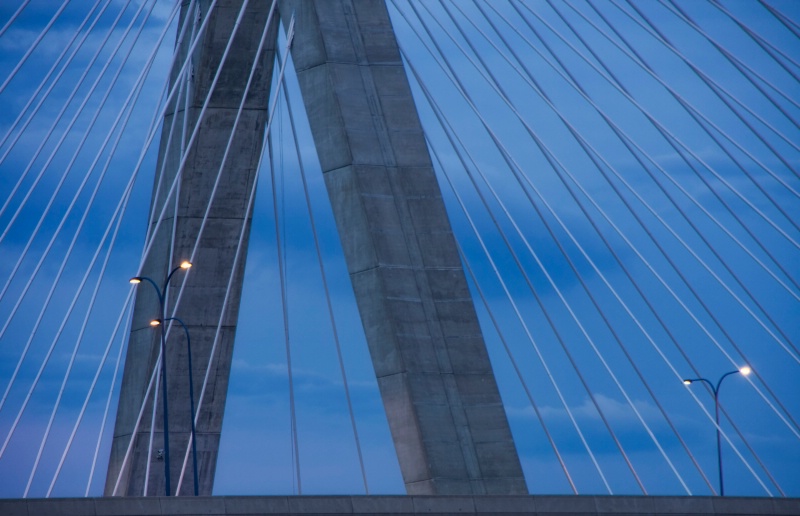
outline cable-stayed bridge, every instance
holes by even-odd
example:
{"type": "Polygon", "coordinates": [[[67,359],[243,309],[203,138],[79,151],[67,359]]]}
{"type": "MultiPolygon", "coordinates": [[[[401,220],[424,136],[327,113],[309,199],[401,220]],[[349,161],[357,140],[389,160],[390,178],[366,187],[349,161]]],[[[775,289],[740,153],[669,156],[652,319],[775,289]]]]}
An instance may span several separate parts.
{"type": "MultiPolygon", "coordinates": [[[[798,425],[797,144],[798,7],[789,2],[386,2],[507,415],[530,493],[719,494],[713,396],[701,381],[684,387],[683,378],[711,379],[749,364],[753,374],[729,376],[720,387],[720,440],[727,495],[797,496],[798,425]]],[[[2,116],[0,348],[4,395],[0,404],[2,496],[81,496],[102,494],[136,290],[126,280],[140,274],[152,246],[147,221],[170,218],[150,211],[149,197],[180,195],[159,179],[158,138],[178,148],[176,162],[209,142],[194,141],[194,126],[176,116],[201,81],[210,86],[202,111],[236,81],[196,61],[173,64],[174,49],[208,37],[228,49],[225,32],[208,29],[209,11],[171,2],[28,2],[2,6],[2,116]]],[[[266,139],[248,181],[255,185],[249,246],[232,231],[244,281],[215,486],[216,494],[404,493],[404,489],[337,232],[309,125],[319,105],[304,102],[289,46],[304,21],[283,10],[264,120],[266,139]]],[[[190,446],[170,451],[182,494],[193,481],[190,446]]],[[[149,468],[164,468],[157,440],[142,439],[149,468]]],[[[201,408],[208,376],[220,366],[211,361],[194,382],[201,408]]],[[[378,29],[362,39],[365,52],[385,52],[378,29]]],[[[357,2],[343,2],[346,20],[369,21],[357,2]]],[[[145,399],[140,418],[158,430],[160,414],[145,399]]],[[[192,258],[188,278],[204,267],[203,258],[167,254],[171,264],[192,258]]],[[[380,104],[379,109],[403,120],[403,106],[380,104]]],[[[171,328],[169,344],[184,349],[179,327],[171,328]]],[[[170,406],[171,424],[187,426],[173,415],[190,408],[170,406]]],[[[171,315],[189,321],[195,315],[178,306],[171,315]]],[[[259,77],[265,57],[245,71],[259,77]]],[[[225,337],[209,326],[210,346],[225,337]]],[[[214,202],[225,202],[227,178],[214,202]]],[[[218,256],[205,253],[206,268],[218,256]]]]}

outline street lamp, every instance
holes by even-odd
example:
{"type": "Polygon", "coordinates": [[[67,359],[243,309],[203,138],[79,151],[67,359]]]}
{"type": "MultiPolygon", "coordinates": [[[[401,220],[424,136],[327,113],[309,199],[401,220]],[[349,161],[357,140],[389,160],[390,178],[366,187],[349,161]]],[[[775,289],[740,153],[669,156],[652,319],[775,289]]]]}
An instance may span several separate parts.
{"type": "Polygon", "coordinates": [[[687,386],[696,381],[702,381],[708,384],[712,390],[714,398],[715,406],[716,440],[718,464],[718,470],[720,490],[720,496],[724,496],[724,488],[723,477],[722,460],[720,444],[719,407],[719,398],[718,400],[720,386],[723,380],[727,377],[733,374],[740,373],[745,376],[749,375],[753,371],[747,366],[740,367],[740,369],[728,372],[722,375],[716,385],[706,378],[684,379],[683,382],[687,386]]]}
{"type": "MultiPolygon", "coordinates": [[[[163,389],[162,387],[163,403],[164,437],[165,477],[165,486],[166,496],[170,496],[170,492],[169,439],[168,410],[166,357],[165,330],[162,324],[161,338],[162,372],[163,389]]],[[[184,270],[188,269],[193,265],[188,261],[183,261],[180,265],[174,268],[167,276],[162,288],[151,278],[143,276],[134,277],[129,280],[131,284],[137,285],[144,281],[149,282],[155,289],[159,300],[160,306],[161,320],[166,318],[165,296],[168,284],[174,274],[179,270],[184,270]]]]}
{"type": "MultiPolygon", "coordinates": [[[[174,317],[170,317],[163,320],[163,322],[170,321],[176,321],[182,326],[185,332],[187,341],[188,372],[189,376],[190,418],[191,416],[191,433],[193,461],[194,489],[194,495],[198,497],[199,489],[196,447],[195,418],[195,414],[193,390],[192,361],[192,357],[189,330],[185,323],[181,319],[174,317]]],[[[150,325],[155,327],[162,324],[162,320],[156,319],[150,322],[150,325]]]]}

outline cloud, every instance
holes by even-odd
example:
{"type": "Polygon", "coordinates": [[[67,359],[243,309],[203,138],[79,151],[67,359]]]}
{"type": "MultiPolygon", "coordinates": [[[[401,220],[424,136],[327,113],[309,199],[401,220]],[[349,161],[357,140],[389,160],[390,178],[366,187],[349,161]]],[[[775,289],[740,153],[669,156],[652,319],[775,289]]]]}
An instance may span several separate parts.
{"type": "MultiPolygon", "coordinates": [[[[594,396],[599,408],[608,420],[625,425],[634,424],[639,424],[639,420],[631,407],[629,403],[597,392],[594,396]]],[[[591,399],[587,397],[578,405],[570,407],[570,411],[578,420],[586,422],[595,422],[600,419],[597,409],[591,399]]],[[[567,410],[561,405],[547,405],[539,407],[539,411],[544,418],[551,419],[563,420],[568,419],[567,410]]],[[[653,403],[641,400],[634,400],[634,406],[645,420],[655,417],[660,417],[661,413],[653,403]]],[[[535,417],[535,410],[529,405],[524,406],[507,406],[506,410],[509,416],[529,419],[535,417]]]]}

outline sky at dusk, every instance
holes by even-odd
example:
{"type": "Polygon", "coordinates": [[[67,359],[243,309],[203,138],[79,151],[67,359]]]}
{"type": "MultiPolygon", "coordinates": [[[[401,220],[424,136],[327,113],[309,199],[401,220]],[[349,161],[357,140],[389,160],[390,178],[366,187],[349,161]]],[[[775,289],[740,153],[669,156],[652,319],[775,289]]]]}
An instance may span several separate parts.
{"type": "MultiPolygon", "coordinates": [[[[549,434],[580,494],[641,494],[640,481],[648,494],[709,495],[718,485],[712,393],[700,383],[684,386],[681,378],[718,378],[747,364],[755,373],[727,377],[720,391],[726,495],[800,497],[800,269],[800,4],[791,0],[747,1],[387,1],[412,88],[530,492],[536,494],[572,494],[549,434]]],[[[174,1],[70,1],[32,0],[15,16],[21,0],[0,2],[0,390],[0,497],[51,496],[83,496],[95,461],[88,494],[101,495],[122,368],[108,397],[126,331],[131,278],[141,262],[160,129],[159,114],[176,35],[174,1]],[[80,412],[86,412],[60,468],[59,463],[80,412]]],[[[404,487],[291,61],[271,129],[274,192],[266,159],[259,178],[214,494],[296,494],[278,257],[284,257],[302,494],[363,494],[364,489],[286,105],[292,107],[371,494],[402,494],[404,487]]]]}

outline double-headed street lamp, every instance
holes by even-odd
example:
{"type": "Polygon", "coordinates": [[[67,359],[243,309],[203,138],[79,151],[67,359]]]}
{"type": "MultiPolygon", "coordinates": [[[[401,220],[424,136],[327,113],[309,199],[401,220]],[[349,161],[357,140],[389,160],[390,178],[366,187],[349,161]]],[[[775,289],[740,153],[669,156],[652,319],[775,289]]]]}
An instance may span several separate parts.
{"type": "Polygon", "coordinates": [[[687,386],[697,381],[701,381],[707,383],[712,390],[715,404],[716,441],[718,465],[718,471],[720,491],[720,496],[724,496],[724,488],[723,477],[722,460],[720,444],[719,407],[719,391],[722,381],[727,377],[734,374],[739,373],[747,377],[751,372],[751,367],[744,366],[739,369],[723,374],[715,385],[706,378],[684,379],[683,382],[687,386]]]}
{"type": "MultiPolygon", "coordinates": [[[[169,437],[168,412],[167,385],[166,352],[166,336],[163,324],[161,330],[162,380],[164,435],[165,478],[165,488],[166,496],[170,496],[171,488],[170,490],[169,437]]],[[[131,278],[130,283],[134,284],[138,284],[144,281],[148,282],[155,288],[160,304],[160,312],[162,320],[166,319],[166,310],[165,301],[166,291],[170,280],[177,271],[189,269],[192,265],[190,261],[183,261],[180,265],[174,268],[167,276],[162,288],[150,277],[140,276],[131,278]]]]}
{"type": "Polygon", "coordinates": [[[161,325],[163,330],[163,324],[167,321],[176,321],[181,325],[185,332],[187,343],[188,371],[190,406],[191,430],[193,464],[194,486],[194,495],[198,497],[199,491],[198,473],[197,464],[196,444],[195,421],[195,414],[193,390],[192,359],[190,336],[188,328],[184,322],[180,319],[175,317],[170,317],[162,320],[156,318],[149,323],[153,327],[161,325]]]}

